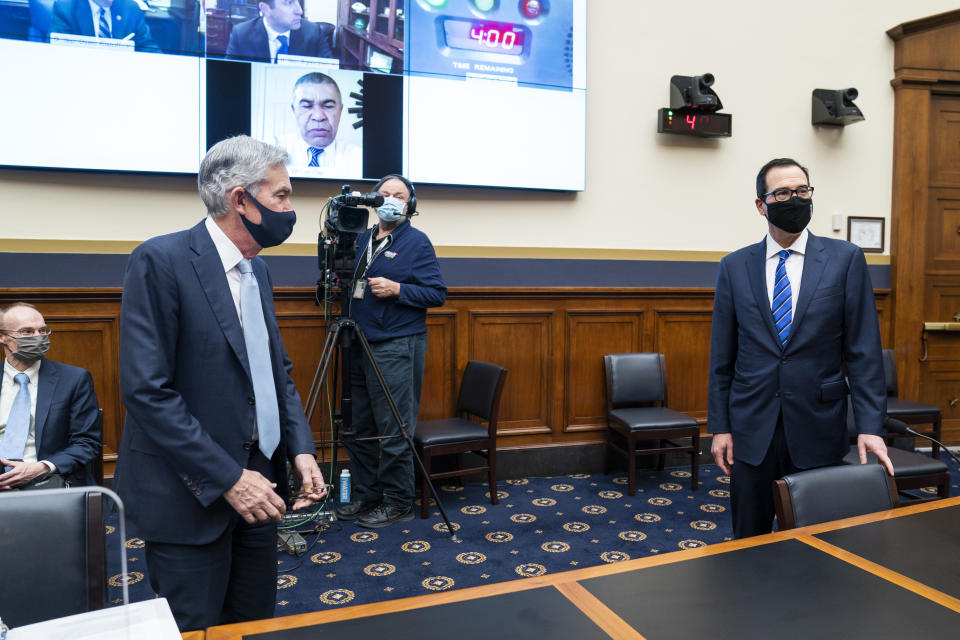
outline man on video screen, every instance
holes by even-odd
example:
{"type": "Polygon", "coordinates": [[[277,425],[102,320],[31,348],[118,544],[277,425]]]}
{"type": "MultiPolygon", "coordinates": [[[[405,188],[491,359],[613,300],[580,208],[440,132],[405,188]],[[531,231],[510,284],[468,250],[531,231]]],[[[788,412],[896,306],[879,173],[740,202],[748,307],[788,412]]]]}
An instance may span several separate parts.
{"type": "Polygon", "coordinates": [[[226,56],[230,58],[276,62],[278,55],[284,54],[325,58],[337,58],[334,47],[335,26],[327,23],[318,23],[303,19],[303,10],[298,0],[268,0],[258,3],[261,16],[235,26],[230,35],[226,56]]]}
{"type": "Polygon", "coordinates": [[[296,170],[297,175],[333,175],[345,177],[359,177],[362,172],[362,150],[357,144],[336,140],[343,108],[341,93],[337,83],[328,75],[312,71],[300,77],[294,85],[291,109],[297,125],[298,139],[289,141],[287,149],[291,156],[290,167],[296,170]]]}
{"type": "Polygon", "coordinates": [[[157,50],[157,46],[152,37],[142,9],[134,0],[58,0],[53,6],[51,26],[51,32],[87,36],[95,36],[99,38],[125,40],[132,39],[137,50],[157,50]]]}

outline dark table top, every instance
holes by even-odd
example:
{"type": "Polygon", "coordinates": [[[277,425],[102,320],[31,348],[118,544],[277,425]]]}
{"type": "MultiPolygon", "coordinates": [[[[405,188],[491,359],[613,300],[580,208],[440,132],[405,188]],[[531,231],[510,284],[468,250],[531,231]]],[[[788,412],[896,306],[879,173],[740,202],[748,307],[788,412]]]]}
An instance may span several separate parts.
{"type": "MultiPolygon", "coordinates": [[[[960,505],[948,508],[912,514],[907,516],[816,534],[817,538],[869,560],[956,598],[960,598],[960,505]]],[[[960,625],[958,625],[955,635],[960,635],[960,625]]]]}
{"type": "Polygon", "coordinates": [[[957,613],[797,540],[787,540],[675,563],[580,581],[582,585],[647,640],[794,638],[888,639],[954,637],[960,627],[960,617],[957,613]]]}

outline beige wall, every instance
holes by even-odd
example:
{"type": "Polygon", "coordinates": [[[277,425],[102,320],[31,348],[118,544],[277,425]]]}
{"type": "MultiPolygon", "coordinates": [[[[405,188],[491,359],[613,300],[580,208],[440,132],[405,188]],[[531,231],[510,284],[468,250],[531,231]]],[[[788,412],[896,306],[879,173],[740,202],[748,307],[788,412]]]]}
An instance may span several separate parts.
{"type": "MultiPolygon", "coordinates": [[[[884,32],[899,23],[956,8],[952,0],[812,1],[797,3],[750,0],[722,3],[693,0],[678,5],[630,0],[588,0],[587,176],[585,192],[571,193],[423,186],[419,192],[422,214],[414,223],[430,235],[442,255],[506,255],[511,247],[533,247],[576,256],[575,248],[724,253],[760,238],[766,229],[753,208],[753,181],[758,167],[770,157],[790,155],[807,164],[817,191],[812,232],[844,238],[829,229],[831,214],[854,215],[890,217],[893,102],[893,45],[884,32]],[[656,134],[656,110],[668,104],[670,75],[695,75],[712,72],[725,112],[734,113],[732,139],[706,140],[656,134]],[[841,129],[814,128],[810,123],[812,89],[857,86],[866,120],[841,129]]],[[[0,251],[69,247],[56,241],[136,241],[189,226],[203,215],[192,177],[0,170],[0,199],[4,221],[0,251]]],[[[300,219],[292,239],[304,253],[314,246],[322,202],[339,191],[339,183],[297,183],[294,202],[300,219]]]]}

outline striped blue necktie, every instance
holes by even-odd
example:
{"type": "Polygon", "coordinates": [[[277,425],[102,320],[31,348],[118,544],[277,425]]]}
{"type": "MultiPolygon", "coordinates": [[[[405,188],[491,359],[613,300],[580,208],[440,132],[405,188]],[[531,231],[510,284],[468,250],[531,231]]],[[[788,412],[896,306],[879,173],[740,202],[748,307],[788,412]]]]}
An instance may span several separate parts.
{"type": "Polygon", "coordinates": [[[101,38],[111,38],[111,29],[106,17],[105,9],[101,7],[99,12],[98,35],[101,38]]]}
{"type": "Polygon", "coordinates": [[[273,369],[270,355],[269,342],[258,284],[249,259],[242,259],[238,264],[238,268],[241,273],[240,305],[243,333],[254,390],[259,448],[267,458],[271,458],[280,441],[280,434],[278,404],[273,369]]]}
{"type": "Polygon", "coordinates": [[[785,345],[789,337],[792,320],[792,289],[786,271],[785,264],[787,259],[791,254],[793,250],[782,250],[778,253],[780,258],[776,269],[772,303],[771,308],[781,346],[785,345]]]}
{"type": "Polygon", "coordinates": [[[310,167],[318,167],[318,157],[325,150],[318,148],[310,146],[308,150],[311,156],[308,165],[310,167]]]}
{"type": "MultiPolygon", "coordinates": [[[[13,379],[19,386],[19,390],[14,399],[0,443],[0,457],[9,460],[22,460],[29,432],[31,413],[31,403],[29,387],[29,377],[23,373],[17,373],[13,379]]],[[[8,471],[9,467],[3,470],[8,471]]]]}

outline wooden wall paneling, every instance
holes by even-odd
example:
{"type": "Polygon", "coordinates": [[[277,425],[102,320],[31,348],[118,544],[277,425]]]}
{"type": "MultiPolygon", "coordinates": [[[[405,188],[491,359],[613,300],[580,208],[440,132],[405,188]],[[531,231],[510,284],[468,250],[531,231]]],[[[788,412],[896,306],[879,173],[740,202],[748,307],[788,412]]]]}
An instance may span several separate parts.
{"type": "Polygon", "coordinates": [[[930,181],[931,186],[960,186],[960,149],[957,144],[960,140],[960,101],[956,97],[943,95],[933,95],[931,101],[930,181]]]}
{"type": "Polygon", "coordinates": [[[430,311],[427,317],[428,346],[418,420],[423,420],[453,417],[455,410],[460,378],[463,371],[457,368],[457,314],[455,310],[430,311]]]}
{"type": "Polygon", "coordinates": [[[564,376],[565,402],[563,428],[566,432],[589,431],[603,431],[606,426],[606,407],[603,356],[607,354],[636,352],[640,351],[643,311],[582,311],[572,310],[565,313],[567,352],[563,368],[564,376]]]}
{"type": "MultiPolygon", "coordinates": [[[[508,369],[508,378],[502,395],[498,433],[504,436],[538,435],[537,441],[549,441],[552,430],[550,415],[552,395],[551,356],[553,337],[551,312],[512,310],[508,312],[477,311],[470,314],[469,331],[470,336],[469,359],[482,360],[498,364],[508,369]]],[[[503,444],[508,446],[516,441],[505,438],[503,444]]]]}
{"type": "Polygon", "coordinates": [[[694,417],[702,424],[706,424],[707,390],[708,384],[710,340],[713,308],[696,310],[670,309],[655,309],[656,329],[652,350],[664,354],[665,360],[669,407],[694,417]]]}
{"type": "Polygon", "coordinates": [[[103,431],[102,436],[105,458],[114,461],[118,450],[124,412],[120,396],[118,371],[119,363],[116,346],[118,342],[118,320],[116,316],[103,316],[73,315],[55,311],[46,313],[40,309],[48,326],[52,329],[50,349],[47,358],[87,369],[91,373],[99,406],[104,409],[103,431]]]}
{"type": "MultiPolygon", "coordinates": [[[[960,188],[937,188],[930,191],[928,208],[930,219],[926,241],[928,249],[927,269],[931,272],[960,272],[960,188]]],[[[954,143],[960,148],[960,139],[954,143]]]]}

